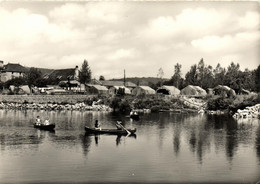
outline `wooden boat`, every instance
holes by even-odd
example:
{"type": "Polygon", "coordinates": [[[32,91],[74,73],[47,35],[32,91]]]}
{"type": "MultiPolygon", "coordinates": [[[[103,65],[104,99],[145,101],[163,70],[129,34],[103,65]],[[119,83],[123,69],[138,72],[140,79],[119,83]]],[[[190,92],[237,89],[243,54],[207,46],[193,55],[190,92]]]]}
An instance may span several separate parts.
{"type": "Polygon", "coordinates": [[[34,123],[34,127],[37,128],[44,130],[54,130],[55,126],[55,124],[47,124],[49,125],[42,124],[38,124],[34,123]]]}
{"type": "MultiPolygon", "coordinates": [[[[124,129],[102,129],[92,128],[85,126],[85,129],[86,133],[99,134],[112,134],[121,135],[128,134],[128,132],[124,129]]],[[[136,132],[136,128],[132,129],[126,129],[132,134],[134,134],[136,132]]]]}

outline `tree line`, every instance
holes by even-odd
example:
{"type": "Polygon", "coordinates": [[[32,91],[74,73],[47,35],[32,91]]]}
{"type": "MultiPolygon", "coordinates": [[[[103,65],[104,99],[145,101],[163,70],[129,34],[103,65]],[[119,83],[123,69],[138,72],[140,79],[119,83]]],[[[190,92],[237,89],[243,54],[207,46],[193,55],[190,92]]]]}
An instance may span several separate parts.
{"type": "Polygon", "coordinates": [[[251,71],[247,69],[243,71],[240,70],[240,65],[233,62],[226,68],[223,67],[218,63],[214,69],[211,65],[206,65],[202,57],[198,64],[192,65],[189,71],[185,74],[185,78],[180,77],[182,76],[181,69],[182,65],[178,63],[174,66],[174,73],[170,80],[165,81],[163,84],[166,85],[172,85],[180,89],[184,88],[188,85],[194,85],[202,87],[204,89],[213,88],[218,85],[225,85],[233,89],[238,93],[241,93],[243,89],[251,91],[260,92],[260,64],[257,69],[251,71]]]}
{"type": "MultiPolygon", "coordinates": [[[[156,89],[158,87],[162,85],[172,85],[180,89],[181,89],[189,85],[194,85],[202,87],[204,89],[213,88],[218,85],[224,85],[228,86],[236,91],[236,93],[240,93],[243,89],[251,91],[260,92],[260,64],[257,69],[251,71],[247,69],[243,71],[240,70],[240,65],[233,62],[226,68],[223,67],[218,63],[214,69],[211,65],[206,65],[203,58],[197,63],[191,66],[189,71],[186,73],[184,79],[182,76],[182,70],[181,72],[182,65],[178,62],[174,67],[173,76],[168,80],[161,81],[156,84],[149,83],[149,86],[156,89]]],[[[18,86],[23,85],[28,85],[30,88],[34,86],[42,87],[46,87],[46,85],[56,85],[60,83],[60,79],[56,78],[45,78],[40,70],[36,68],[30,68],[23,78],[14,78],[4,83],[0,84],[2,88],[4,87],[9,88],[10,85],[18,86]]],[[[81,67],[79,71],[78,81],[82,84],[86,84],[90,82],[92,77],[92,73],[89,65],[87,60],[84,60],[81,67]]],[[[162,79],[164,73],[161,67],[157,76],[162,79]]],[[[100,76],[99,80],[105,80],[104,76],[100,76]]],[[[69,78],[67,84],[70,80],[69,78]]]]}

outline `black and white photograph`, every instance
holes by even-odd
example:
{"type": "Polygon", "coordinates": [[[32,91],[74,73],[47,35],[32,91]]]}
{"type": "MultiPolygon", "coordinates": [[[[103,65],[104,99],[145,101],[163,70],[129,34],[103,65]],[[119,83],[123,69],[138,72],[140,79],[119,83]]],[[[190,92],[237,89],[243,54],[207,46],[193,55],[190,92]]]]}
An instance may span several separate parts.
{"type": "Polygon", "coordinates": [[[0,0],[0,184],[47,184],[52,183],[125,184],[260,184],[260,4],[258,0],[244,1],[186,1],[182,0],[162,1],[121,0],[107,1],[77,0],[79,1],[55,0],[48,1],[40,0],[0,0]]]}

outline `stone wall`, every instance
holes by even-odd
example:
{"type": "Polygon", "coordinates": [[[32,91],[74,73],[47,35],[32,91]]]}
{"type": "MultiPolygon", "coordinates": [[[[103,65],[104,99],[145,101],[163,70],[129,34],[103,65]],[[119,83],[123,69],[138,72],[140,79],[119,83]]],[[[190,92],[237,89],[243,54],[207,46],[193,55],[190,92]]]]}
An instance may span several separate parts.
{"type": "Polygon", "coordinates": [[[84,102],[84,100],[94,96],[86,95],[0,95],[0,102],[15,103],[22,103],[26,102],[31,103],[38,103],[42,104],[47,103],[66,103],[75,104],[80,102],[84,102]]]}

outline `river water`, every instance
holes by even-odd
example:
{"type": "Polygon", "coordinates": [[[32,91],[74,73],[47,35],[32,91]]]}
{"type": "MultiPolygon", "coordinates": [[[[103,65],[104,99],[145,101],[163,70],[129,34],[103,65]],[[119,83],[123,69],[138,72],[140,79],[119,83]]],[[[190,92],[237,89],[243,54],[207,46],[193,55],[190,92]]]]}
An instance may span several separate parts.
{"type": "Polygon", "coordinates": [[[222,116],[194,114],[160,113],[143,114],[139,121],[134,121],[125,116],[106,112],[93,112],[63,111],[57,112],[35,111],[24,111],[0,110],[0,183],[113,183],[117,182],[128,183],[255,183],[260,180],[260,120],[247,120],[239,121],[227,116],[222,116]],[[85,134],[84,125],[93,126],[95,118],[99,120],[104,128],[114,128],[115,120],[122,120],[127,128],[137,128],[136,136],[124,136],[108,135],[90,136],[85,134]],[[32,124],[38,114],[43,118],[49,117],[51,121],[56,123],[55,132],[45,131],[35,129],[32,124]]]}

